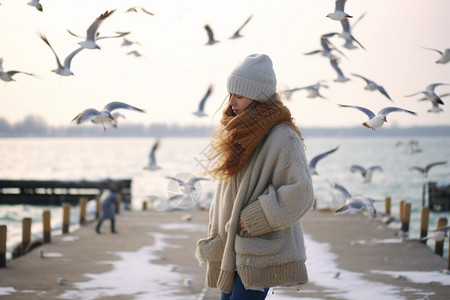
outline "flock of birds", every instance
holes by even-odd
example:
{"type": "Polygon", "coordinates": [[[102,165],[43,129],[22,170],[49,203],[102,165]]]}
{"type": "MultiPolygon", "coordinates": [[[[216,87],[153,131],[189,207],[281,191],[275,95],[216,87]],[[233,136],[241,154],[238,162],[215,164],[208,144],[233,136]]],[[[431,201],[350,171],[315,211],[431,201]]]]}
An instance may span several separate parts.
{"type": "MultiPolygon", "coordinates": [[[[371,216],[375,216],[377,212],[375,207],[375,203],[383,202],[384,200],[371,198],[360,194],[356,195],[352,195],[345,187],[335,182],[328,181],[331,188],[341,193],[345,199],[343,205],[335,210],[334,214],[339,215],[348,213],[359,212],[367,213],[371,216]]],[[[352,173],[357,173],[361,175],[363,184],[367,184],[371,182],[373,172],[383,172],[383,169],[381,165],[374,165],[369,167],[365,167],[357,164],[351,164],[349,171],[352,173]]],[[[316,155],[310,160],[309,165],[310,173],[314,176],[319,176],[317,169],[318,162],[327,157],[338,150],[340,147],[336,147],[322,153],[316,155]]],[[[410,171],[415,171],[422,175],[423,178],[427,178],[431,169],[441,165],[447,164],[447,161],[436,161],[423,166],[412,166],[407,169],[410,171]]],[[[444,226],[432,231],[428,236],[422,239],[431,239],[441,241],[448,236],[450,228],[449,226],[444,226]]],[[[407,153],[411,155],[422,152],[422,150],[419,146],[417,140],[411,140],[405,143],[403,142],[398,142],[394,147],[406,146],[407,153]]]]}
{"type": "MultiPolygon", "coordinates": [[[[339,66],[340,56],[347,58],[344,52],[343,52],[332,43],[331,38],[336,36],[344,40],[343,47],[349,50],[358,49],[366,50],[364,46],[356,39],[352,33],[352,28],[363,18],[365,14],[363,14],[352,24],[348,21],[354,17],[345,11],[345,6],[346,0],[337,0],[335,3],[335,10],[327,14],[326,17],[341,24],[342,32],[331,32],[320,35],[320,42],[321,48],[304,53],[304,55],[310,55],[319,54],[329,60],[331,66],[337,75],[335,82],[344,83],[351,80],[349,77],[345,76],[344,72],[339,66]]],[[[387,115],[393,112],[401,112],[413,115],[417,115],[417,113],[410,110],[398,107],[392,106],[385,107],[376,113],[365,107],[353,105],[338,104],[339,107],[356,109],[365,114],[368,120],[361,124],[373,130],[382,126],[387,122],[387,115]]],[[[435,91],[436,87],[444,85],[450,85],[446,83],[431,83],[423,90],[410,95],[404,95],[407,97],[423,94],[423,97],[418,101],[429,101],[433,105],[427,112],[434,113],[438,113],[443,111],[442,107],[444,103],[441,98],[445,97],[450,95],[450,93],[437,95],[435,91]]],[[[321,87],[328,88],[324,80],[319,80],[314,84],[302,87],[287,89],[283,91],[285,98],[289,100],[294,92],[305,90],[308,92],[308,98],[313,98],[318,97],[326,99],[319,91],[321,87]]],[[[353,73],[349,73],[353,76],[359,78],[365,82],[364,90],[371,91],[377,91],[390,101],[394,102],[384,87],[375,81],[359,74],[353,73]]],[[[442,51],[436,49],[423,47],[421,48],[434,51],[440,54],[440,58],[435,62],[439,64],[445,64],[450,62],[450,47],[442,51]]]]}
{"type": "MultiPolygon", "coordinates": [[[[333,45],[331,38],[338,37],[345,41],[343,47],[349,50],[366,48],[352,35],[352,30],[362,18],[364,14],[352,24],[348,21],[354,17],[345,11],[346,0],[337,0],[333,11],[327,14],[326,17],[341,24],[342,31],[328,32],[320,36],[320,48],[303,54],[308,55],[320,54],[328,59],[332,67],[338,75],[334,82],[344,83],[350,80],[339,66],[340,55],[346,57],[345,53],[333,45]]],[[[49,47],[55,57],[57,67],[52,71],[61,76],[72,76],[71,64],[75,56],[84,50],[102,49],[97,41],[109,38],[123,38],[123,45],[129,45],[137,42],[126,39],[130,32],[118,32],[114,35],[100,36],[99,28],[103,22],[109,18],[116,10],[109,10],[101,14],[88,26],[85,37],[68,30],[68,34],[84,39],[78,43],[79,47],[74,50],[62,61],[44,34],[38,33],[43,42],[49,47]]],[[[384,125],[387,121],[388,114],[395,112],[407,113],[411,115],[417,115],[417,113],[407,109],[393,106],[385,107],[376,113],[365,107],[354,105],[338,104],[339,107],[356,109],[366,115],[367,119],[362,125],[374,130],[384,125]]],[[[106,131],[105,124],[117,126],[117,119],[111,114],[112,110],[105,108],[102,112],[89,107],[72,120],[76,124],[90,122],[103,125],[106,131]]],[[[433,105],[427,112],[440,113],[444,104],[442,98],[450,95],[450,93],[437,95],[435,91],[436,87],[450,84],[442,83],[432,83],[423,90],[406,96],[411,97],[421,93],[423,97],[418,101],[429,101],[433,105]]],[[[318,89],[330,87],[319,80],[315,84],[281,91],[289,100],[293,93],[302,90],[308,91],[308,98],[323,97],[318,89]]],[[[351,73],[351,75],[364,81],[366,91],[377,91],[390,101],[394,102],[384,87],[373,80],[359,74],[351,73]]],[[[0,58],[0,78],[4,81],[13,81],[13,75],[20,73],[37,77],[34,73],[14,70],[4,72],[3,65],[3,58],[0,58]]],[[[200,100],[197,111],[192,113],[199,117],[208,116],[205,112],[205,104],[212,92],[212,85],[210,85],[204,97],[200,100]]],[[[444,64],[450,62],[450,49],[440,50],[426,47],[422,48],[439,53],[441,57],[435,63],[444,64]]],[[[221,42],[214,37],[214,32],[210,24],[205,24],[204,28],[207,35],[207,41],[204,45],[211,46],[221,42]]],[[[252,19],[254,15],[250,15],[228,38],[235,39],[243,37],[242,31],[252,19]]],[[[128,13],[140,11],[151,16],[155,16],[151,11],[139,6],[132,6],[124,12],[128,13]]],[[[122,102],[121,106],[116,105],[114,109],[122,109],[143,112],[143,110],[122,102]]],[[[35,7],[38,11],[43,12],[43,7],[39,0],[32,0],[26,4],[35,7]]],[[[131,51],[133,55],[140,56],[137,51],[131,51]]]]}

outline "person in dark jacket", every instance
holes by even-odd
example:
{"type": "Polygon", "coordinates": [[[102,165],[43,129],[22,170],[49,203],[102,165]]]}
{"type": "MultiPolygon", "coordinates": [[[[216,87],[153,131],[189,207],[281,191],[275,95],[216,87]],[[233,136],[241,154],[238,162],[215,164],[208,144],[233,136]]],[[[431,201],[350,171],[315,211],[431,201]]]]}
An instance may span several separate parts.
{"type": "Polygon", "coordinates": [[[101,206],[101,213],[98,222],[96,226],[96,231],[99,235],[101,233],[100,230],[102,223],[105,219],[109,219],[111,224],[111,233],[117,233],[115,229],[115,205],[119,204],[118,203],[118,200],[117,195],[115,191],[111,189],[107,189],[109,190],[104,190],[100,198],[101,206]]]}

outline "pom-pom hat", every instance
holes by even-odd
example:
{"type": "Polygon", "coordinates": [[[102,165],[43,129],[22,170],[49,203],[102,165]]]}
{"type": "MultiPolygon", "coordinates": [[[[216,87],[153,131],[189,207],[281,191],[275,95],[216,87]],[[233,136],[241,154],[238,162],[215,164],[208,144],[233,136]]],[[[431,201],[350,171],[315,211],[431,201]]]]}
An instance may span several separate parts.
{"type": "Polygon", "coordinates": [[[276,77],[271,59],[266,54],[251,54],[242,63],[235,68],[229,76],[227,82],[227,88],[229,93],[240,95],[254,100],[263,102],[268,100],[276,91],[276,86],[277,84],[276,77]]]}

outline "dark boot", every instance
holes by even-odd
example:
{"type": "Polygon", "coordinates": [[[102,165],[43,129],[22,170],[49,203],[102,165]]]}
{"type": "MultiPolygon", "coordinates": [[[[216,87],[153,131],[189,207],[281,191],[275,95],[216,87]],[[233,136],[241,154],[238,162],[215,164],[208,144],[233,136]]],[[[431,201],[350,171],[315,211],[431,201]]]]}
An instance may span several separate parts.
{"type": "Polygon", "coordinates": [[[111,233],[117,233],[115,229],[115,218],[112,218],[111,221],[111,233]]]}
{"type": "Polygon", "coordinates": [[[97,234],[100,234],[101,233],[100,230],[101,225],[103,221],[103,219],[100,219],[97,224],[96,229],[97,234]]]}

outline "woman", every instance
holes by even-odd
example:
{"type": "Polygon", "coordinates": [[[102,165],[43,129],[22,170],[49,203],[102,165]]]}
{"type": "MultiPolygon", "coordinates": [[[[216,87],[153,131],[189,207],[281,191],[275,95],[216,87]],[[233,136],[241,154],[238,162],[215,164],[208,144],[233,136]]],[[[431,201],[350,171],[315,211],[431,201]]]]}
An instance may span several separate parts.
{"type": "Polygon", "coordinates": [[[295,125],[288,108],[282,104],[276,91],[276,78],[270,57],[263,54],[254,54],[247,57],[228,77],[227,86],[229,94],[229,105],[223,112],[220,126],[215,131],[210,158],[215,162],[211,172],[219,181],[215,197],[210,208],[208,237],[198,241],[196,255],[200,265],[207,265],[206,284],[210,287],[217,287],[222,291],[221,299],[264,299],[270,287],[302,284],[307,283],[306,256],[300,219],[311,209],[313,202],[313,189],[301,133],[295,125]]]}

